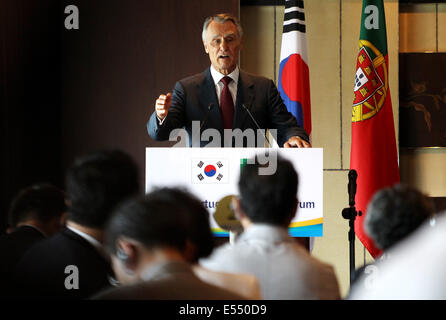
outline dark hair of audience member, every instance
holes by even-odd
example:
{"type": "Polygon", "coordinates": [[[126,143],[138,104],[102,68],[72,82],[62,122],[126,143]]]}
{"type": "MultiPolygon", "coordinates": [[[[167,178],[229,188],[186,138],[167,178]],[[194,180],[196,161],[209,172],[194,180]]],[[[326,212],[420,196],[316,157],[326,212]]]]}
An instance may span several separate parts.
{"type": "Polygon", "coordinates": [[[365,220],[365,230],[374,241],[376,246],[382,250],[386,250],[401,240],[414,231],[429,218],[433,216],[434,210],[431,201],[423,194],[414,188],[404,185],[399,184],[392,187],[383,189],[377,192],[373,197],[367,208],[367,214],[365,220]]]}
{"type": "Polygon", "coordinates": [[[115,211],[106,227],[106,237],[105,246],[110,253],[115,254],[117,240],[121,237],[126,237],[139,242],[146,248],[165,247],[175,248],[184,253],[187,247],[187,242],[191,241],[198,247],[193,260],[209,254],[212,249],[207,243],[212,244],[212,236],[210,231],[207,212],[198,200],[191,195],[178,189],[163,188],[154,191],[141,198],[132,199],[123,204],[115,211]],[[196,212],[198,216],[193,216],[196,212]],[[198,224],[193,226],[194,222],[198,224]]]}
{"type": "Polygon", "coordinates": [[[199,259],[210,255],[213,249],[213,237],[209,221],[209,214],[199,199],[189,192],[180,188],[161,188],[152,192],[152,197],[156,197],[160,199],[164,199],[169,202],[178,201],[185,209],[187,226],[186,228],[188,236],[187,260],[191,263],[196,263],[199,259]]]}
{"type": "Polygon", "coordinates": [[[297,192],[298,186],[298,176],[291,162],[278,156],[277,159],[277,168],[275,173],[270,175],[263,175],[259,174],[259,169],[263,166],[256,160],[254,164],[247,164],[242,168],[238,184],[240,196],[241,207],[249,219],[255,223],[263,223],[281,226],[287,226],[294,215],[293,209],[296,205],[297,192]]]}
{"type": "Polygon", "coordinates": [[[12,201],[8,215],[8,222],[11,227],[16,227],[18,223],[25,221],[31,218],[40,221],[44,223],[48,222],[53,218],[62,216],[67,210],[65,199],[65,193],[60,189],[53,185],[46,183],[39,184],[36,184],[21,190],[12,201]]]}
{"type": "Polygon", "coordinates": [[[130,156],[120,151],[102,151],[79,158],[68,171],[66,180],[67,188],[67,192],[70,199],[70,206],[68,214],[68,219],[85,226],[96,228],[103,228],[112,211],[119,202],[123,201],[137,193],[139,188],[138,183],[138,172],[137,167],[130,156]]]}

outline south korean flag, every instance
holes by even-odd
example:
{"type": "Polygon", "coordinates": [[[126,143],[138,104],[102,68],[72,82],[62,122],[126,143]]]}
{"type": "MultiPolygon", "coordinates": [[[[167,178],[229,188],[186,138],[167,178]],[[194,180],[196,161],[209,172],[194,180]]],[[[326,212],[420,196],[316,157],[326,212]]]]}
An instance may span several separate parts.
{"type": "Polygon", "coordinates": [[[221,159],[193,159],[191,164],[192,166],[192,184],[210,184],[229,183],[228,164],[227,160],[221,159]]]}

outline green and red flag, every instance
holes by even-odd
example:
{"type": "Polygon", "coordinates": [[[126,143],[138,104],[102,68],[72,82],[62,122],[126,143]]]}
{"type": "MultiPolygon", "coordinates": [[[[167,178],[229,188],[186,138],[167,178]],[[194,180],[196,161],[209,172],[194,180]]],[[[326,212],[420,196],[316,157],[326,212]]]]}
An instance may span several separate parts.
{"type": "Polygon", "coordinates": [[[358,172],[356,200],[356,209],[362,211],[363,215],[355,220],[355,234],[375,259],[381,253],[364,231],[363,224],[367,206],[375,192],[385,187],[391,186],[399,182],[399,173],[397,151],[393,116],[389,85],[389,70],[387,44],[385,14],[383,0],[363,0],[361,27],[354,88],[354,99],[352,111],[352,124],[351,157],[350,167],[358,172]]]}

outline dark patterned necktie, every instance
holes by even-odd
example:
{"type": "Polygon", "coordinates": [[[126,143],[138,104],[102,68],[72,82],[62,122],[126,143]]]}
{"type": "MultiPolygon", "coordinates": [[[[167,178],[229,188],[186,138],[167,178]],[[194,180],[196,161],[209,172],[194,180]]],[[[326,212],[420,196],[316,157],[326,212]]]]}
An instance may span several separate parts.
{"type": "Polygon", "coordinates": [[[232,97],[232,96],[227,85],[233,80],[229,77],[226,76],[221,79],[222,83],[223,81],[224,86],[220,96],[220,105],[223,119],[223,123],[224,129],[232,129],[233,120],[234,114],[234,103],[232,97]]]}

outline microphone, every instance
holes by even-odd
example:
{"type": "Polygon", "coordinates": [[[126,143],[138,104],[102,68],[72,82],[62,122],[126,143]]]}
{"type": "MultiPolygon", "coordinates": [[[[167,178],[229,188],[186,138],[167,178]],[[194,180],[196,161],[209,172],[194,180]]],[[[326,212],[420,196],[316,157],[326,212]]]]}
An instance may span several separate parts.
{"type": "Polygon", "coordinates": [[[214,105],[212,102],[210,105],[209,103],[208,109],[202,122],[200,126],[200,132],[203,126],[206,122],[210,112],[214,106],[214,105]]]}
{"type": "Polygon", "coordinates": [[[353,169],[349,171],[348,176],[349,181],[348,183],[349,203],[350,205],[354,205],[355,203],[355,197],[357,189],[357,182],[356,184],[357,176],[358,176],[356,170],[353,169]]]}
{"type": "Polygon", "coordinates": [[[247,108],[245,104],[242,104],[242,106],[246,111],[255,124],[257,128],[257,129],[261,131],[263,136],[267,142],[269,147],[270,146],[271,146],[270,142],[266,135],[265,135],[264,131],[259,125],[248,108],[247,108]]]}

